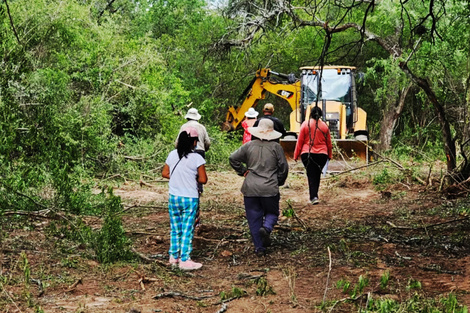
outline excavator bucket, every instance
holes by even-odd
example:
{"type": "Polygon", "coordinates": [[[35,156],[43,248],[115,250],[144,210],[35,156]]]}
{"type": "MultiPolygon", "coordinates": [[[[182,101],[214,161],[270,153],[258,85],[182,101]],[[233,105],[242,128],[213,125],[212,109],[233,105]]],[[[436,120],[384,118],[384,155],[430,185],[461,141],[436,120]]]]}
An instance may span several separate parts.
{"type": "MultiPolygon", "coordinates": [[[[332,141],[333,147],[333,159],[338,160],[346,161],[353,160],[359,160],[367,163],[369,159],[369,153],[368,142],[360,140],[352,139],[337,139],[332,141]]],[[[280,140],[280,143],[284,150],[285,155],[288,160],[293,159],[294,151],[298,139],[294,138],[285,137],[280,140]]]]}
{"type": "Polygon", "coordinates": [[[338,139],[333,141],[333,158],[339,160],[345,160],[358,159],[367,163],[369,159],[369,150],[367,141],[358,140],[354,139],[338,139]]]}
{"type": "Polygon", "coordinates": [[[297,143],[297,139],[293,137],[291,138],[287,137],[280,139],[280,144],[282,147],[287,160],[292,160],[293,158],[294,153],[296,144],[297,143]]]}

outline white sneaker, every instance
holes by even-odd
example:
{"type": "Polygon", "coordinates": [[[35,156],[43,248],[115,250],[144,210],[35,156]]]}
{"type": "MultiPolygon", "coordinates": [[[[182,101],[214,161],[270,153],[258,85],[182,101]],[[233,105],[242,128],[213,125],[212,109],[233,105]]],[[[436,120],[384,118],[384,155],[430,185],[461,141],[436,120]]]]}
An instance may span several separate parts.
{"type": "Polygon", "coordinates": [[[202,264],[200,263],[195,262],[190,259],[186,260],[188,261],[180,261],[179,263],[179,267],[181,270],[188,271],[200,269],[202,266],[202,264]]]}
{"type": "Polygon", "coordinates": [[[318,203],[320,202],[319,199],[316,197],[315,196],[313,200],[311,200],[311,204],[314,205],[320,204],[318,203]]]}

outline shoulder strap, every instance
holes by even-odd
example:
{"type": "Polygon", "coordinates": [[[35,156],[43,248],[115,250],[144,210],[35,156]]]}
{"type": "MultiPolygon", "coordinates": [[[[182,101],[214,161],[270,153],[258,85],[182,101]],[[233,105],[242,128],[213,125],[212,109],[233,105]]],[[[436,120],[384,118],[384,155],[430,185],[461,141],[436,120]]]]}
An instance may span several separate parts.
{"type": "Polygon", "coordinates": [[[183,158],[180,158],[172,170],[170,174],[170,178],[176,168],[178,164],[179,164],[182,159],[183,158]]]}
{"type": "MultiPolygon", "coordinates": [[[[183,158],[180,158],[172,170],[170,174],[170,176],[172,175],[177,166],[180,162],[185,156],[181,157],[183,158]]],[[[192,151],[189,153],[194,153],[194,151],[192,151]]],[[[188,154],[187,156],[186,154],[186,158],[189,154],[188,152],[188,154]]]]}

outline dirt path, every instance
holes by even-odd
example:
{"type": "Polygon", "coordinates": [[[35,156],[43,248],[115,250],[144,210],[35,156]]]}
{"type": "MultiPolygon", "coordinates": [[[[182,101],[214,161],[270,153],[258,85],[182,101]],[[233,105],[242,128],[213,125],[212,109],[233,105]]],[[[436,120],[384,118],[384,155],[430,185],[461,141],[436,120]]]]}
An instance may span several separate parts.
{"type": "MultiPolygon", "coordinates": [[[[136,251],[146,258],[137,263],[103,266],[84,257],[79,245],[71,251],[43,236],[44,222],[29,230],[20,229],[6,235],[0,259],[3,277],[23,274],[18,267],[19,251],[25,251],[31,268],[31,279],[41,279],[42,288],[32,282],[27,289],[34,304],[40,305],[44,312],[211,312],[271,312],[321,312],[320,305],[325,300],[332,312],[350,312],[365,306],[367,301],[383,298],[404,301],[417,292],[428,297],[446,296],[453,291],[462,304],[470,305],[470,262],[469,220],[457,214],[456,203],[411,185],[398,184],[383,192],[375,190],[367,175],[356,174],[348,177],[323,179],[320,192],[321,204],[314,206],[308,203],[306,181],[301,170],[294,168],[286,185],[281,190],[281,210],[293,209],[297,218],[283,216],[273,234],[273,244],[265,258],[259,258],[254,255],[244,215],[242,197],[239,191],[243,179],[230,172],[211,172],[202,200],[202,222],[194,241],[193,259],[205,264],[199,272],[186,273],[166,267],[169,223],[166,209],[167,187],[165,183],[153,183],[154,187],[135,185],[124,185],[114,190],[121,197],[126,208],[124,225],[136,251]],[[358,298],[351,304],[341,302],[332,307],[333,301],[347,298],[358,298]],[[360,288],[360,279],[369,281],[363,289],[353,293],[354,288],[360,288]],[[385,287],[379,287],[388,272],[390,277],[385,287]]],[[[1,304],[6,308],[3,312],[34,312],[24,301],[25,286],[18,277],[17,283],[5,286],[1,304]]]]}

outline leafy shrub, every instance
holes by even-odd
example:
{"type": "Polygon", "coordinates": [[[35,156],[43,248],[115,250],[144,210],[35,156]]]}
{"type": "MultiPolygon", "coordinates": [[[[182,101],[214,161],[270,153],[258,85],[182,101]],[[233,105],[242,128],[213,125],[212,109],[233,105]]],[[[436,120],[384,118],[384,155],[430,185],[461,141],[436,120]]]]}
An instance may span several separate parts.
{"type": "Polygon", "coordinates": [[[247,292],[244,290],[237,287],[232,287],[232,289],[228,292],[223,291],[219,294],[221,301],[227,300],[229,299],[238,298],[236,299],[243,297],[247,295],[247,292]]]}
{"type": "Polygon", "coordinates": [[[386,270],[383,274],[380,279],[380,287],[381,289],[385,289],[387,286],[389,282],[390,278],[390,274],[389,270],[386,270]]]}
{"type": "Polygon", "coordinates": [[[120,260],[130,260],[133,255],[130,250],[130,240],[125,235],[120,214],[122,210],[121,198],[113,195],[112,188],[109,188],[104,210],[105,218],[101,230],[96,234],[94,247],[98,261],[105,263],[111,263],[120,260]]]}
{"type": "Polygon", "coordinates": [[[230,133],[222,132],[215,127],[213,127],[207,130],[211,139],[211,147],[206,156],[207,163],[210,164],[226,166],[230,168],[228,159],[231,153],[238,149],[242,144],[241,138],[238,138],[235,133],[230,133]]]}
{"type": "Polygon", "coordinates": [[[91,205],[90,199],[91,191],[90,186],[85,185],[78,181],[78,177],[72,174],[71,175],[71,170],[67,164],[61,166],[57,163],[52,170],[51,176],[53,183],[53,188],[55,189],[54,206],[57,207],[62,208],[66,211],[74,214],[78,214],[91,210],[91,205]]]}
{"type": "Polygon", "coordinates": [[[447,296],[449,297],[444,297],[440,299],[440,303],[444,306],[445,309],[444,312],[461,313],[468,313],[468,307],[459,304],[455,294],[451,293],[447,296]]]}
{"type": "Polygon", "coordinates": [[[255,279],[255,283],[257,288],[256,290],[256,294],[259,296],[263,296],[270,295],[270,294],[275,295],[276,293],[273,289],[268,283],[268,280],[264,277],[262,276],[255,279]]]}
{"type": "Polygon", "coordinates": [[[383,169],[381,173],[377,174],[373,179],[373,181],[372,181],[374,185],[384,185],[389,184],[393,182],[393,178],[390,172],[385,168],[386,169],[383,169]]]}

